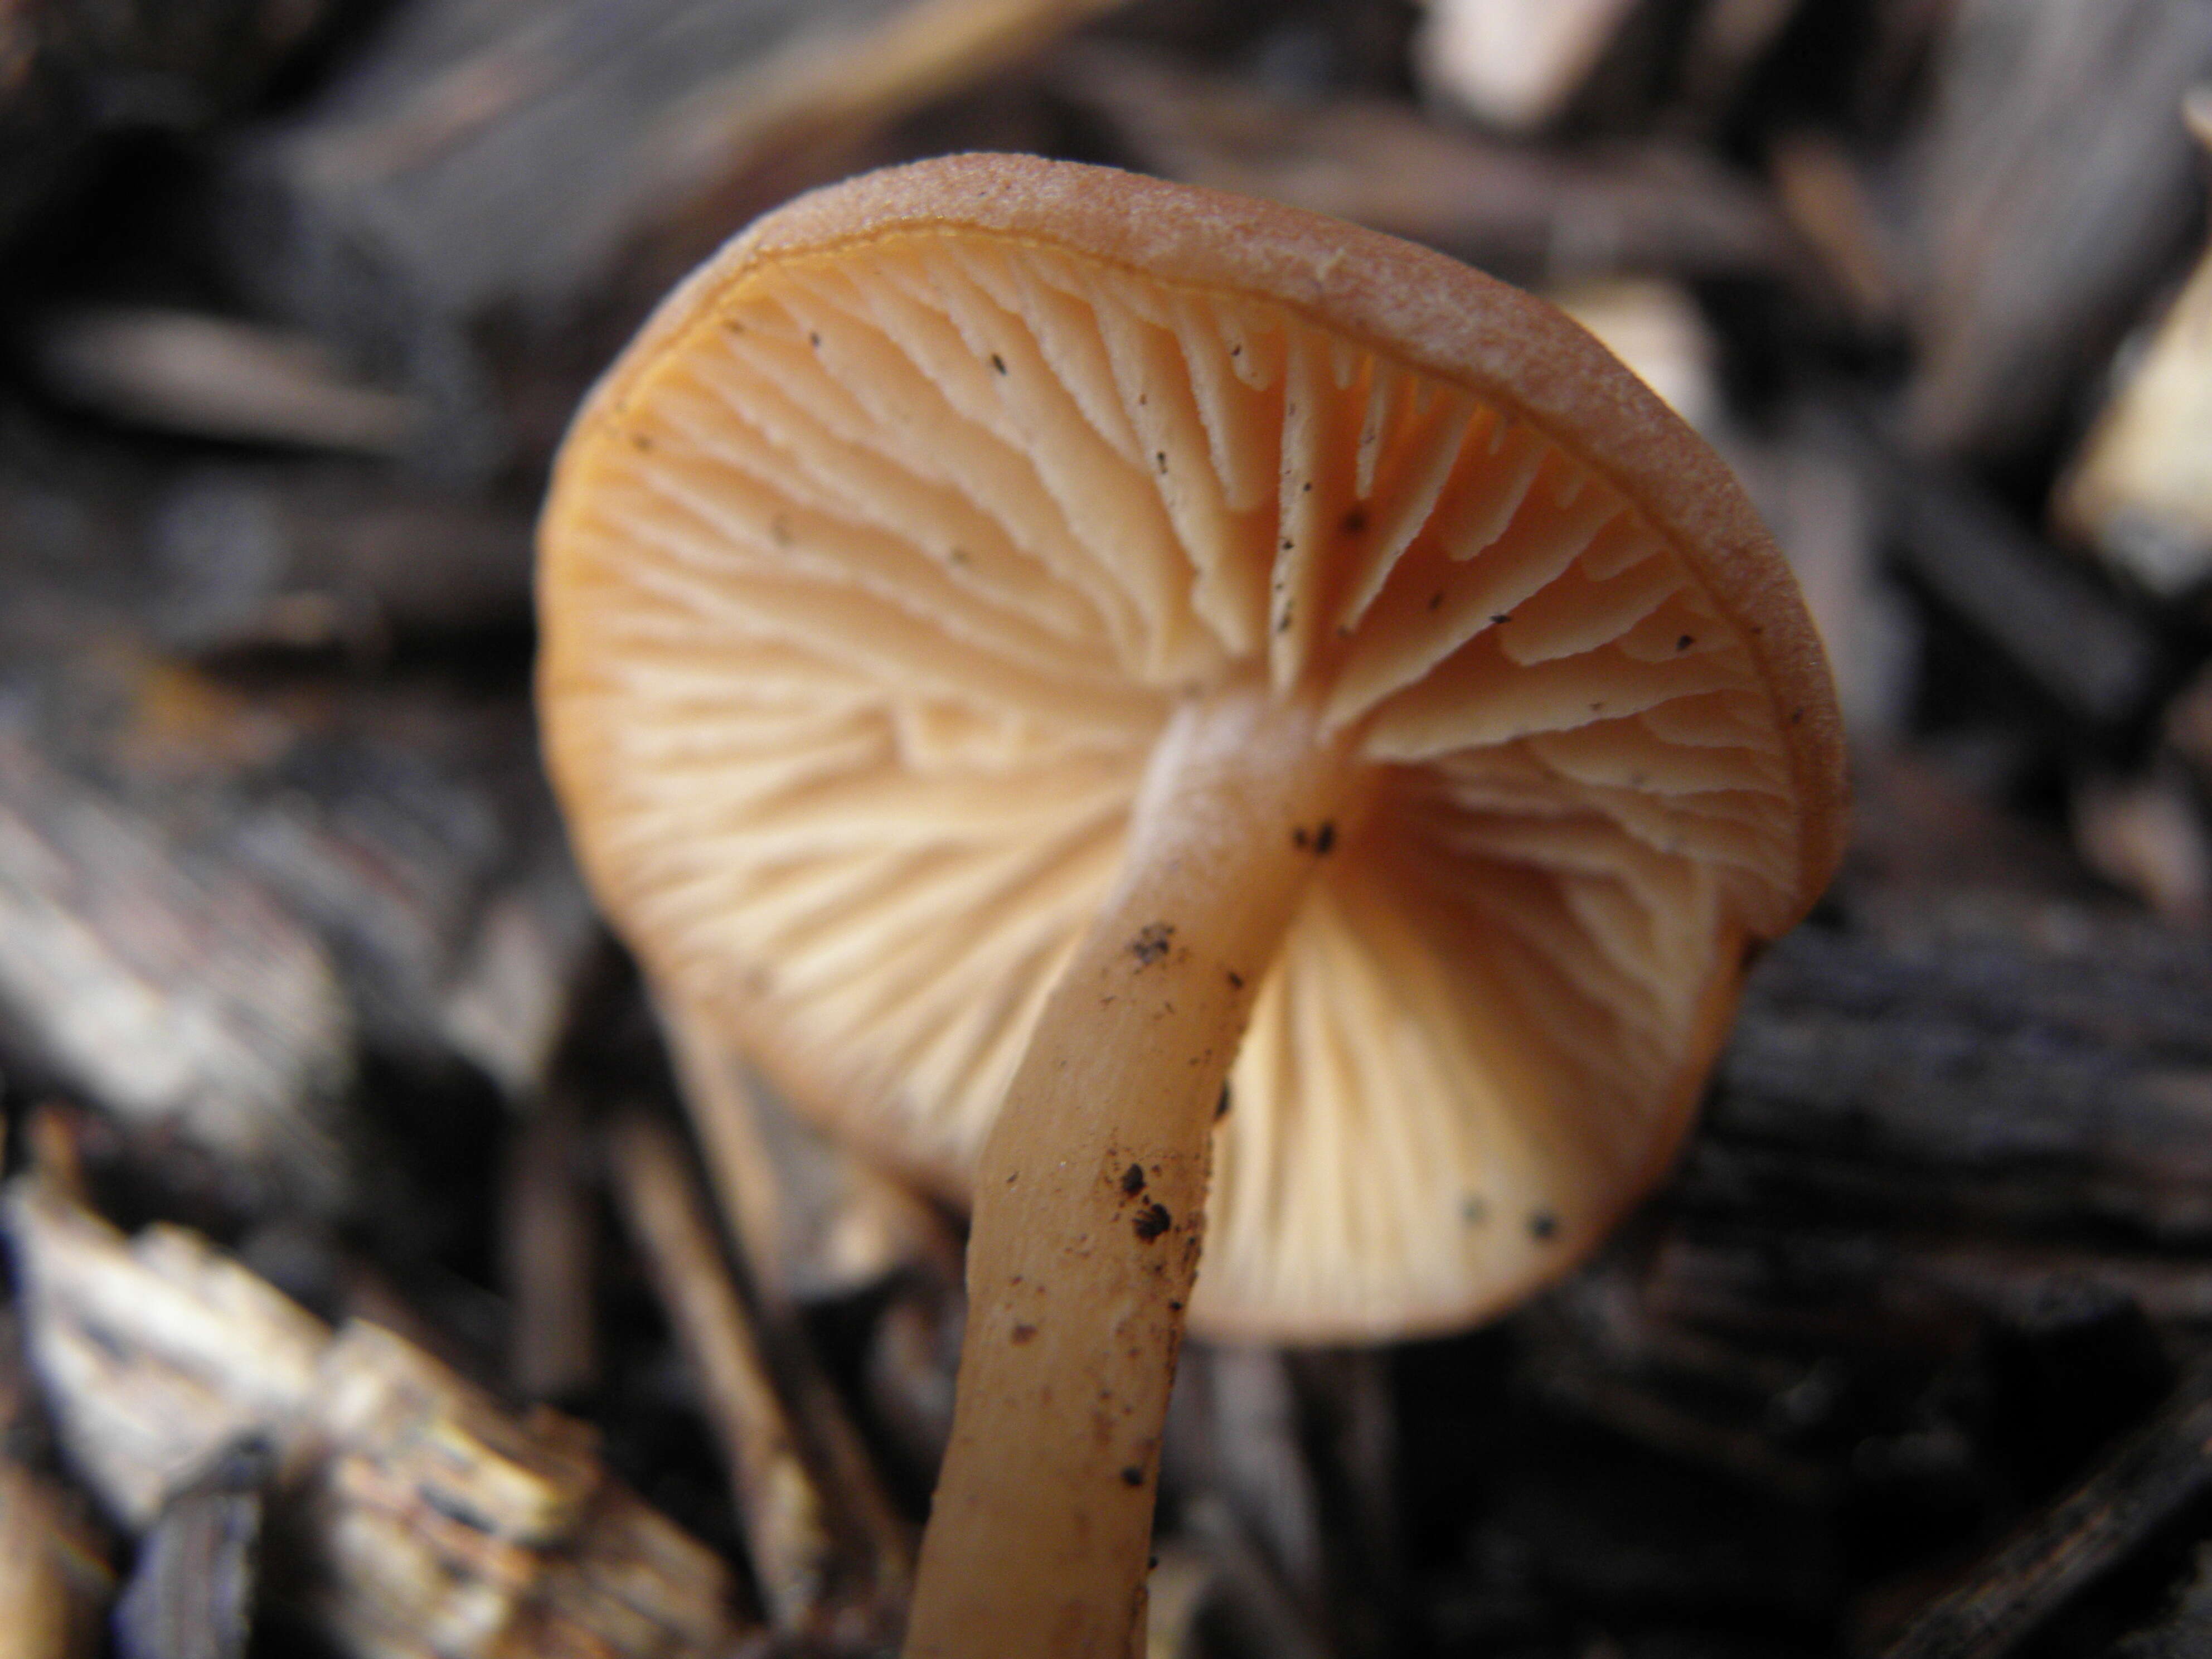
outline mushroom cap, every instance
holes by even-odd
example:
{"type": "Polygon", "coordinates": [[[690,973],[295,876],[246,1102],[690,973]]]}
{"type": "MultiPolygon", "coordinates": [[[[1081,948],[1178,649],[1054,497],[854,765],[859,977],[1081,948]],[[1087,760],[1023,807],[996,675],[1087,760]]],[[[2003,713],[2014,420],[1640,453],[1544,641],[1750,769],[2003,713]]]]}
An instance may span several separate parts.
{"type": "Polygon", "coordinates": [[[957,1199],[1047,994],[1115,873],[1129,808],[1152,744],[1180,697],[1240,675],[1315,700],[1376,769],[1372,808],[1341,836],[1316,826],[1316,875],[1261,987],[1216,1135],[1207,1243],[1190,1314],[1200,1330],[1295,1340],[1383,1337],[1455,1326],[1508,1304],[1583,1255],[1668,1164],[1727,1026],[1749,942],[1793,926],[1832,873],[1844,825],[1840,727],[1825,661],[1788,570],[1724,466],[1644,385],[1555,308],[1423,248],[1304,212],[1091,167],[977,155],[882,171],[800,198],[755,223],[675,292],[585,404],[561,454],[541,530],[541,702],[550,766],[596,890],[651,974],[714,1012],[801,1107],[957,1199]]]}

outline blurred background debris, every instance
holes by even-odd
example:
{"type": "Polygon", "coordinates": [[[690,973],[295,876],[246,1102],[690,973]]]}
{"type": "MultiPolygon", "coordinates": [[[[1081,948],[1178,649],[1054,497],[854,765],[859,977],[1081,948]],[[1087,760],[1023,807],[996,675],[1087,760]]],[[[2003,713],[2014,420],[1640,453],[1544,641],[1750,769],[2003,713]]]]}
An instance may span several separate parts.
{"type": "Polygon", "coordinates": [[[1290,1352],[1193,1342],[1170,1424],[1147,1643],[1161,1659],[1799,1659],[2195,1654],[2212,1620],[2212,4],[2189,0],[17,0],[0,10],[0,1093],[8,1273],[0,1303],[0,1659],[887,1654],[949,1412],[962,1319],[958,1218],[818,1134],[682,1008],[653,1005],[592,915],[538,769],[530,706],[532,525],[549,457],[577,399],[668,283],[762,208],[860,167],[965,148],[1032,149],[1276,198],[1419,240],[1547,294],[1625,357],[1737,471],[1798,571],[1838,674],[1859,806],[1846,874],[1812,922],[1760,960],[1700,1127],[1670,1182],[1595,1262],[1536,1305],[1481,1331],[1380,1351],[1290,1352]]]}

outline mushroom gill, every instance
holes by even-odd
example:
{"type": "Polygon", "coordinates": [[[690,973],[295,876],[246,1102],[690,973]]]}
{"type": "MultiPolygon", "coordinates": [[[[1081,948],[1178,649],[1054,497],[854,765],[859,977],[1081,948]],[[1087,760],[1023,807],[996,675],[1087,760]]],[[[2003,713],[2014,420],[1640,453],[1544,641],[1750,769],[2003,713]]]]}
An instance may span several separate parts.
{"type": "Polygon", "coordinates": [[[1260,988],[1216,1140],[1209,1236],[1192,1314],[1202,1328],[1326,1340],[1451,1324],[1506,1303],[1586,1251],[1677,1143],[1733,994],[1743,939],[1787,925],[1826,854],[1797,827],[1807,785],[1751,615],[1718,599],[1708,562],[1505,392],[1468,385],[1279,300],[1156,276],[1040,236],[915,225],[757,260],[680,314],[684,340],[608,387],[562,465],[546,549],[569,596],[543,669],[563,787],[598,803],[578,825],[586,860],[654,973],[729,1017],[797,1100],[957,1193],[1048,995],[1119,867],[1130,802],[1177,701],[1243,674],[1312,697],[1329,729],[1352,732],[1392,810],[1297,827],[1317,872],[1260,988]]]}

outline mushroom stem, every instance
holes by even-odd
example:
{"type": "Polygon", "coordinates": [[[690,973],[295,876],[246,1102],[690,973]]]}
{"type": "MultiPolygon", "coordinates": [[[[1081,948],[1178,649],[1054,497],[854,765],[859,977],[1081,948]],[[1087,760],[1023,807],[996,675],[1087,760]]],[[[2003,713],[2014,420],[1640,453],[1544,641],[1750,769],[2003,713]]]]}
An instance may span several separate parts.
{"type": "Polygon", "coordinates": [[[1121,877],[1048,999],[979,1164],[967,1271],[969,1305],[953,1425],[922,1552],[906,1649],[909,1659],[1124,1659],[1138,1644],[1162,1429],[1201,1241],[1212,1124],[1259,985],[1319,864],[1349,832],[1362,793],[1350,734],[1324,735],[1316,709],[1246,681],[1186,702],[1159,738],[1134,809],[1121,877]]]}

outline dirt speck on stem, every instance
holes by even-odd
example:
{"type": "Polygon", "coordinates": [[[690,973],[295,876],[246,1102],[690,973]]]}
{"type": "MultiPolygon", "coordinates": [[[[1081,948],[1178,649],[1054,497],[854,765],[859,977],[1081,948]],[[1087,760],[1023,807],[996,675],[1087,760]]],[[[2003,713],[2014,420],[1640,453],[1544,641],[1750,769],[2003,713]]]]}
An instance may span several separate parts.
{"type": "Polygon", "coordinates": [[[1131,941],[1127,948],[1137,959],[1140,968],[1152,965],[1165,957],[1169,951],[1175,929],[1172,924],[1153,923],[1144,927],[1131,941]]]}

